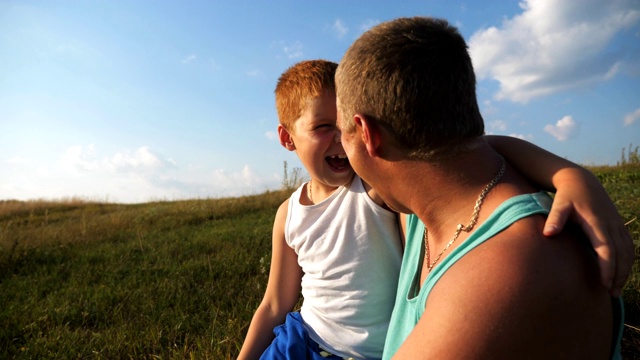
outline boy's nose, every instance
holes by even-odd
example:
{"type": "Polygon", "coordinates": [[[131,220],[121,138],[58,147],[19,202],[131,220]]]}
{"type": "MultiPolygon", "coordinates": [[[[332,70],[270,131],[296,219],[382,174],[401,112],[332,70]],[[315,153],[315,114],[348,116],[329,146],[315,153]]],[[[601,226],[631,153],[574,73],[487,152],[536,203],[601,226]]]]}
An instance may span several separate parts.
{"type": "Polygon", "coordinates": [[[335,136],[334,140],[336,141],[334,142],[341,143],[341,131],[339,130],[337,130],[335,136]]]}

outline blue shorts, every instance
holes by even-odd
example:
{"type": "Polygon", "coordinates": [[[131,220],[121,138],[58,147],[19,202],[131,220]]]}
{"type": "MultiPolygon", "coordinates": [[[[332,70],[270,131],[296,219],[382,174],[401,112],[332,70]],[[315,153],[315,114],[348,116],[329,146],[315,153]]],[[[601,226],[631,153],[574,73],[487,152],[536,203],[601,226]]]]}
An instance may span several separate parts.
{"type": "Polygon", "coordinates": [[[288,359],[297,360],[301,359],[324,360],[343,360],[338,356],[329,354],[323,351],[316,342],[309,338],[308,334],[303,324],[302,318],[299,312],[290,312],[286,318],[285,323],[274,328],[275,337],[273,341],[261,356],[259,360],[282,359],[288,359]]]}

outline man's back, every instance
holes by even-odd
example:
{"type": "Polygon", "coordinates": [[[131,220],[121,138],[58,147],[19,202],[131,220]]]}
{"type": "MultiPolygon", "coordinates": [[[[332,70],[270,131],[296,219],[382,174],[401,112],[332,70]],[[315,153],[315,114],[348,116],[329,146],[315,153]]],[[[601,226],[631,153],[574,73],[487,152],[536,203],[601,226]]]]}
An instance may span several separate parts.
{"type": "MultiPolygon", "coordinates": [[[[576,234],[565,232],[556,238],[549,239],[540,234],[544,221],[544,194],[519,196],[501,206],[461,244],[456,248],[431,272],[417,292],[413,293],[412,285],[420,272],[413,265],[413,274],[402,273],[399,288],[398,302],[408,299],[409,306],[415,306],[416,328],[407,339],[408,347],[403,347],[397,355],[420,352],[444,358],[582,358],[609,358],[612,340],[612,314],[610,297],[598,280],[597,273],[598,269],[592,249],[576,234]],[[415,342],[410,341],[412,336],[417,338],[420,334],[430,334],[415,342]]],[[[406,252],[421,255],[422,224],[415,221],[409,224],[406,252]]],[[[394,315],[394,319],[408,317],[405,311],[394,315]]],[[[416,255],[414,265],[421,263],[422,257],[416,255]]],[[[392,324],[402,323],[392,320],[392,324]]]]}

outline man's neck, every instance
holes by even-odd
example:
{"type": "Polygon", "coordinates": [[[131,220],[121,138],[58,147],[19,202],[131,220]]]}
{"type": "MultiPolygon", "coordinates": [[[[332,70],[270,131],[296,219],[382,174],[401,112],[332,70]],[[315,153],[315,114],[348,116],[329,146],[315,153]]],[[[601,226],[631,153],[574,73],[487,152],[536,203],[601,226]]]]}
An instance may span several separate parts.
{"type": "MultiPolygon", "coordinates": [[[[501,157],[487,146],[455,158],[431,163],[427,162],[418,162],[407,169],[406,179],[413,179],[413,194],[408,201],[410,210],[414,213],[424,222],[428,229],[430,238],[438,246],[449,241],[455,231],[458,224],[467,225],[472,217],[475,205],[481,193],[498,173],[502,162],[501,157]]],[[[501,201],[497,202],[484,198],[479,215],[479,220],[485,219],[501,201]]]]}

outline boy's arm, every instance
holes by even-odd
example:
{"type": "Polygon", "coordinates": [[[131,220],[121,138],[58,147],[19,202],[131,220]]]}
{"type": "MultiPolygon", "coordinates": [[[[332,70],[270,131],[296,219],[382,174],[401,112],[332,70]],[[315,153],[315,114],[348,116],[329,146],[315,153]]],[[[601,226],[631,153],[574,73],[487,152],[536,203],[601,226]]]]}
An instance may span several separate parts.
{"type": "Polygon", "coordinates": [[[550,236],[558,234],[569,217],[580,225],[589,238],[598,255],[602,282],[614,296],[618,296],[630,273],[635,256],[632,239],[613,203],[596,177],[589,171],[567,160],[563,159],[532,144],[516,138],[503,136],[486,136],[487,142],[528,178],[547,190],[556,192],[553,204],[545,225],[544,234],[550,236]]]}
{"type": "Polygon", "coordinates": [[[274,339],[273,329],[284,322],[288,312],[292,311],[299,298],[301,287],[301,281],[303,273],[297,261],[297,253],[287,245],[284,235],[284,228],[288,210],[288,201],[285,201],[277,211],[273,229],[272,255],[269,278],[264,297],[253,317],[240,353],[237,359],[258,359],[274,339]]]}

